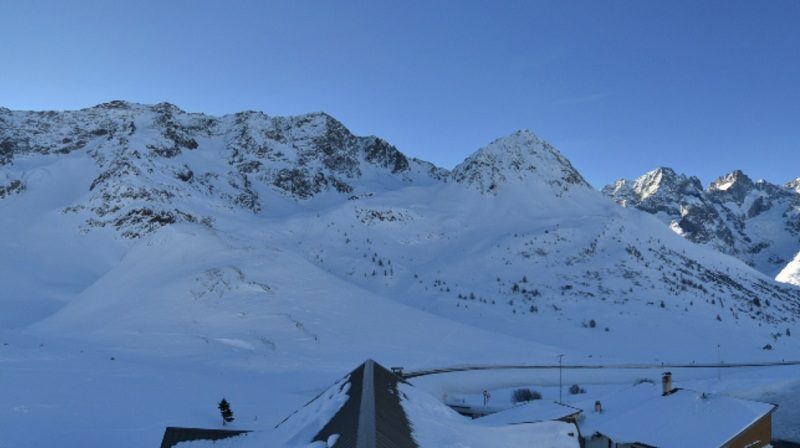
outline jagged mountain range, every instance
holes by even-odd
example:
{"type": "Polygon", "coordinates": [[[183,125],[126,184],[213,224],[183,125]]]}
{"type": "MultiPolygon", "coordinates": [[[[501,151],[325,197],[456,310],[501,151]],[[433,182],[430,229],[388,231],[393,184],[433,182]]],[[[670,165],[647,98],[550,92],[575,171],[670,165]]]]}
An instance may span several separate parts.
{"type": "MultiPolygon", "coordinates": [[[[122,236],[134,238],[165,224],[180,222],[210,223],[214,213],[183,210],[169,206],[177,198],[258,213],[264,204],[257,191],[262,186],[300,200],[331,191],[347,194],[358,194],[354,179],[373,179],[391,189],[411,182],[442,178],[442,171],[430,164],[407,158],[387,142],[376,137],[356,137],[331,116],[321,113],[292,117],[269,117],[259,112],[245,112],[219,118],[186,113],[171,104],[163,103],[150,107],[118,101],[75,112],[15,112],[0,108],[0,165],[12,165],[15,159],[33,155],[48,156],[86,152],[94,161],[99,173],[90,181],[88,201],[65,210],[70,213],[86,210],[91,214],[84,228],[111,226],[121,231],[122,236]],[[201,146],[205,148],[225,148],[220,158],[212,161],[218,170],[197,172],[190,167],[192,159],[203,159],[203,151],[195,151],[201,146]]],[[[0,189],[0,197],[25,191],[26,181],[6,173],[0,189]]]]}
{"type": "MultiPolygon", "coordinates": [[[[345,364],[380,351],[433,363],[447,353],[456,359],[527,354],[537,342],[540,353],[568,350],[574,353],[641,359],[702,356],[724,341],[737,349],[731,357],[769,356],[768,348],[792,354],[799,349],[790,332],[800,317],[800,289],[776,281],[734,257],[683,239],[647,213],[620,207],[592,188],[561,153],[529,131],[520,131],[489,143],[450,171],[407,156],[380,138],[356,136],[324,112],[283,118],[250,111],[219,117],[185,112],[170,104],[145,105],[116,101],[77,111],[56,112],[0,111],[0,224],[5,230],[0,242],[5,254],[0,277],[7,290],[0,298],[2,324],[33,332],[47,332],[150,346],[173,344],[181,350],[233,347],[288,362],[320,362],[321,353],[345,364]]],[[[792,197],[786,188],[755,205],[740,205],[765,219],[792,197]]],[[[647,200],[623,183],[618,189],[632,209],[647,200]]],[[[733,186],[717,189],[733,204],[740,199],[733,186]]],[[[664,217],[674,213],[674,206],[664,201],[664,217]]],[[[675,187],[694,192],[693,180],[675,187]]]]}
{"type": "Polygon", "coordinates": [[[601,189],[604,193],[622,206],[635,208],[651,213],[667,224],[677,233],[696,243],[709,245],[722,252],[736,257],[773,278],[781,272],[800,250],[800,177],[781,186],[762,180],[754,182],[739,169],[718,178],[705,189],[698,178],[679,174],[669,168],[658,168],[634,180],[622,179],[601,189]]]}

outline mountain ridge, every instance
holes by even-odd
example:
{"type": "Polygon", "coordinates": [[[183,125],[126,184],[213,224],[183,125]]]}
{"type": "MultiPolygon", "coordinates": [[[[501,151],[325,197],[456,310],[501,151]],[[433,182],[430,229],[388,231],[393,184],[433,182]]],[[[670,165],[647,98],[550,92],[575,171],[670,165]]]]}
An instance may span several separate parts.
{"type": "Polygon", "coordinates": [[[703,188],[699,178],[679,174],[668,168],[659,168],[644,174],[635,180],[620,180],[603,188],[602,192],[620,205],[639,209],[657,216],[677,233],[696,243],[709,245],[724,253],[734,256],[770,276],[775,277],[800,250],[800,195],[792,182],[782,185],[772,184],[763,180],[753,181],[740,170],[735,170],[712,181],[707,188],[703,188]],[[655,179],[661,174],[666,173],[664,184],[655,179]]]}
{"type": "MultiPolygon", "coordinates": [[[[172,105],[136,106],[109,102],[96,108],[61,113],[3,112],[0,139],[9,161],[0,166],[1,179],[18,179],[24,187],[0,200],[1,247],[19,256],[4,263],[0,279],[18,294],[0,299],[8,323],[36,332],[79,335],[146,347],[164,343],[162,335],[170,333],[170,344],[187,351],[235,348],[294,363],[317,356],[349,356],[332,344],[345,338],[365,356],[374,347],[402,345],[402,326],[424,321],[477,347],[491,339],[521,348],[535,341],[548,351],[633,359],[671,357],[673,343],[686,348],[681,356],[704,356],[710,338],[736,342],[742,349],[733,357],[770,357],[766,346],[785,354],[798,348],[790,334],[800,316],[800,289],[777,282],[731,257],[681,238],[648,213],[619,207],[592,188],[560,152],[528,131],[519,131],[481,147],[451,172],[407,156],[377,137],[357,137],[326,113],[277,118],[253,111],[217,117],[184,113],[172,105]],[[375,321],[393,322],[394,333],[381,333],[375,321]],[[362,341],[366,327],[377,332],[372,341],[362,341]],[[408,323],[392,321],[398,315],[408,323]]],[[[419,345],[444,350],[455,342],[437,341],[438,331],[420,327],[419,345]]]]}

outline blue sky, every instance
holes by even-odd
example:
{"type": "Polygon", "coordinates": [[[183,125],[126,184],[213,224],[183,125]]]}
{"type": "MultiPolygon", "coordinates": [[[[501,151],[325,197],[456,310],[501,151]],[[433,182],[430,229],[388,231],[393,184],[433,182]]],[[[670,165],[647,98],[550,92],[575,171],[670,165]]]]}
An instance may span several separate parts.
{"type": "Polygon", "coordinates": [[[146,103],[169,101],[187,110],[219,114],[254,108],[276,116],[326,110],[356,133],[382,136],[406,153],[449,168],[492,139],[526,127],[557,146],[596,187],[664,165],[700,177],[705,182],[738,167],[754,177],[782,183],[800,175],[800,0],[749,1],[649,0],[611,1],[313,1],[69,1],[0,1],[0,105],[14,109],[71,109],[119,98],[146,103]]]}

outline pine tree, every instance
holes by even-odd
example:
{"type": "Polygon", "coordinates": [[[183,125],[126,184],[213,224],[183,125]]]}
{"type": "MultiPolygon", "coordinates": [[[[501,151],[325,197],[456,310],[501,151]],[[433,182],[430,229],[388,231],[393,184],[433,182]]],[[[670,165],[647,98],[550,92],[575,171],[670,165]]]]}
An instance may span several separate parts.
{"type": "Polygon", "coordinates": [[[232,422],[234,419],[233,413],[227,400],[223,398],[218,405],[223,421],[223,425],[232,422]]]}

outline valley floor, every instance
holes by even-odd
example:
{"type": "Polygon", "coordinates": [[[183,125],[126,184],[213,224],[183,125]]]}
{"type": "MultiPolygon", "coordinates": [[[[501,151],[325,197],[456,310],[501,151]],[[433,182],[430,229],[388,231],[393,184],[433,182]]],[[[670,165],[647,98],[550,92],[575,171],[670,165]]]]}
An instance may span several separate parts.
{"type": "MultiPolygon", "coordinates": [[[[248,354],[233,347],[226,353],[212,355],[161,356],[80,344],[76,342],[3,333],[0,337],[0,448],[111,446],[125,448],[158,446],[166,426],[222,428],[216,404],[223,396],[231,403],[236,420],[226,427],[236,429],[269,429],[349,371],[354,365],[323,363],[318,366],[269,365],[249,359],[248,354]]],[[[716,369],[672,370],[677,386],[772,402],[780,406],[774,417],[774,437],[800,442],[800,367],[770,368],[728,369],[718,373],[716,369]]],[[[546,399],[558,399],[558,371],[498,371],[452,373],[416,378],[414,384],[447,401],[460,400],[479,406],[483,389],[492,391],[491,406],[510,407],[512,389],[522,386],[534,388],[546,399]]],[[[657,380],[661,371],[564,371],[564,401],[568,403],[593,399],[629,386],[642,377],[657,380]],[[586,389],[586,394],[570,395],[566,388],[575,383],[586,389]]]]}

